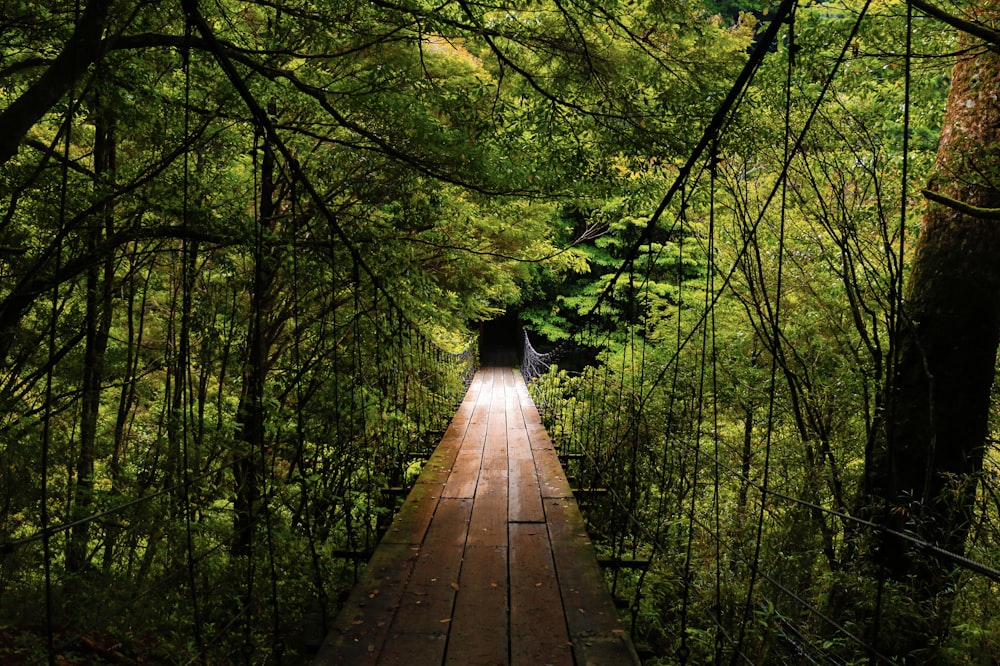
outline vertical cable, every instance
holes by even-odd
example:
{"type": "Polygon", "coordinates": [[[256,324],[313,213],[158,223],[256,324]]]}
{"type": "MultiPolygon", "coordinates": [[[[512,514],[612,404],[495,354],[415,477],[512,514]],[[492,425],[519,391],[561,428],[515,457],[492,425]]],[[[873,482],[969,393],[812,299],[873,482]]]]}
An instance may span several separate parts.
{"type": "MultiPolygon", "coordinates": [[[[193,632],[201,663],[206,663],[201,627],[199,603],[196,587],[196,574],[190,500],[190,469],[189,465],[187,409],[182,405],[181,443],[182,453],[182,484],[181,488],[185,525],[185,539],[188,581],[192,614],[193,632]]],[[[190,203],[190,151],[185,149],[183,155],[182,210],[182,258],[182,316],[179,349],[181,360],[178,365],[177,381],[182,383],[181,392],[186,393],[188,384],[186,371],[180,370],[186,366],[189,338],[189,311],[191,304],[191,270],[189,253],[188,230],[190,203]]],[[[186,12],[184,40],[182,50],[184,85],[184,136],[186,142],[190,135],[191,81],[190,55],[193,25],[186,12]]]]}
{"type": "MultiPolygon", "coordinates": [[[[680,663],[685,665],[690,654],[687,629],[692,581],[692,558],[698,494],[697,492],[701,463],[701,436],[703,412],[704,383],[708,332],[703,317],[698,325],[702,330],[702,343],[700,355],[698,389],[695,402],[694,447],[694,460],[691,474],[690,493],[691,493],[688,514],[687,537],[685,546],[681,620],[681,644],[677,654],[680,663]]],[[[689,201],[682,197],[680,218],[682,231],[687,226],[686,209],[689,201]]],[[[706,310],[711,307],[712,294],[706,283],[705,304],[706,310]]],[[[679,261],[678,289],[681,289],[682,282],[683,262],[679,261]]],[[[706,272],[706,281],[710,279],[711,271],[706,272]]]]}
{"type": "MultiPolygon", "coordinates": [[[[48,663],[53,666],[55,662],[53,631],[53,607],[52,590],[50,517],[48,508],[49,500],[49,477],[48,472],[51,441],[51,427],[53,392],[54,361],[56,350],[56,320],[58,316],[58,302],[59,294],[58,285],[53,284],[51,291],[51,310],[48,340],[48,369],[46,373],[45,394],[45,406],[42,425],[41,478],[41,528],[42,534],[45,600],[45,632],[48,663]]],[[[65,208],[65,186],[60,195],[60,229],[64,221],[63,212],[65,208]]],[[[55,267],[58,272],[61,262],[61,247],[56,247],[55,267]]]]}
{"type": "MultiPolygon", "coordinates": [[[[913,9],[911,4],[906,2],[906,17],[904,63],[904,85],[901,189],[898,241],[895,272],[890,283],[889,313],[891,330],[890,335],[890,349],[884,393],[886,404],[885,416],[886,442],[888,447],[892,447],[894,440],[895,402],[894,395],[895,375],[899,359],[899,342],[901,334],[903,299],[903,273],[908,207],[908,191],[912,70],[912,49],[913,9]]],[[[885,575],[884,567],[878,566],[875,602],[870,632],[872,645],[878,645],[881,628],[885,575]]],[[[870,657],[870,663],[876,663],[878,659],[874,653],[870,657]]]]}
{"type": "MultiPolygon", "coordinates": [[[[653,296],[650,285],[657,259],[652,238],[649,239],[645,273],[643,282],[641,308],[638,318],[640,348],[638,358],[638,372],[637,382],[638,390],[634,389],[631,400],[636,404],[635,411],[636,434],[634,439],[633,464],[631,480],[632,489],[636,494],[631,504],[629,511],[638,520],[636,513],[639,502],[643,495],[643,489],[648,490],[648,483],[644,483],[640,486],[638,476],[638,457],[640,442],[638,431],[641,424],[640,416],[642,411],[646,377],[645,372],[647,360],[647,346],[649,330],[650,313],[653,307],[653,296]]],[[[638,533],[634,533],[632,557],[637,558],[637,549],[640,542],[638,533]]],[[[646,432],[648,437],[652,438],[649,427],[646,432]]]]}
{"type": "MultiPolygon", "coordinates": [[[[769,396],[762,476],[760,487],[761,496],[755,531],[754,548],[739,634],[731,661],[734,666],[741,654],[752,605],[754,589],[758,578],[763,536],[763,528],[770,485],[770,465],[774,432],[775,390],[781,344],[780,315],[782,298],[787,194],[788,184],[787,173],[792,152],[791,137],[791,102],[792,79],[796,46],[794,28],[797,3],[794,3],[787,17],[788,26],[788,63],[786,72],[782,170],[780,188],[780,200],[776,282],[773,308],[770,313],[770,332],[772,339],[772,349],[769,382],[770,387],[769,396]]],[[[762,284],[761,291],[767,305],[766,286],[762,284]]]]}
{"type": "MultiPolygon", "coordinates": [[[[54,360],[56,355],[57,341],[56,323],[59,311],[59,285],[54,281],[50,296],[51,300],[50,321],[47,343],[48,368],[46,372],[44,410],[42,422],[41,481],[40,515],[43,555],[45,635],[47,661],[52,666],[56,663],[53,620],[54,603],[52,591],[52,556],[49,507],[49,469],[52,434],[51,421],[54,414],[53,406],[54,392],[54,360]]],[[[66,222],[66,211],[68,204],[68,182],[73,119],[76,108],[76,91],[73,85],[68,94],[65,123],[62,161],[60,177],[58,222],[56,231],[55,264],[54,276],[60,273],[62,261],[62,239],[66,222]]],[[[75,8],[75,20],[79,19],[80,9],[78,1],[75,8]]]]}
{"type": "MultiPolygon", "coordinates": [[[[367,550],[371,546],[372,486],[372,466],[375,460],[368,440],[368,417],[366,413],[367,406],[362,338],[363,330],[361,325],[362,307],[361,297],[360,270],[357,260],[352,257],[352,272],[353,308],[351,323],[353,327],[352,355],[353,359],[352,367],[354,375],[351,382],[352,392],[352,406],[359,411],[359,420],[352,419],[350,441],[355,444],[360,443],[361,448],[357,456],[365,467],[363,473],[365,482],[364,501],[364,533],[363,548],[367,550]]],[[[358,560],[354,558],[356,576],[358,572],[358,560]]]]}
{"type": "Polygon", "coordinates": [[[718,353],[716,333],[715,284],[716,192],[719,160],[718,143],[714,141],[711,150],[709,173],[710,179],[709,204],[709,233],[707,253],[708,289],[706,296],[706,305],[710,313],[709,324],[711,332],[712,377],[712,428],[714,469],[713,470],[713,482],[715,591],[715,618],[714,663],[721,663],[723,639],[722,630],[722,572],[720,494],[720,450],[718,399],[718,353]]]}
{"type": "MultiPolygon", "coordinates": [[[[630,380],[634,378],[634,371],[629,364],[634,346],[636,301],[635,276],[635,263],[630,261],[627,275],[628,279],[621,317],[625,328],[622,338],[621,362],[617,384],[617,407],[614,411],[613,445],[607,447],[606,475],[609,479],[600,485],[610,487],[609,482],[613,481],[612,475],[625,474],[629,461],[619,454],[619,449],[628,443],[628,438],[637,436],[638,430],[636,424],[638,414],[633,415],[630,404],[631,396],[626,397],[626,376],[630,380]]],[[[613,555],[616,559],[621,559],[625,551],[630,521],[610,521],[615,528],[613,555]]],[[[621,568],[613,567],[611,592],[616,595],[621,568]]],[[[626,509],[630,502],[621,503],[620,498],[615,497],[609,507],[613,508],[614,503],[622,504],[621,508],[626,509]]],[[[634,489],[630,483],[626,491],[630,499],[634,494],[634,489]]],[[[629,446],[629,459],[636,446],[629,446]]],[[[630,388],[634,391],[634,384],[630,388]]]]}
{"type": "MultiPolygon", "coordinates": [[[[266,357],[264,334],[265,325],[264,316],[269,304],[276,266],[269,265],[272,258],[266,255],[265,232],[275,224],[275,162],[271,138],[267,128],[258,125],[255,129],[253,151],[254,195],[254,271],[252,337],[253,347],[249,350],[252,388],[251,418],[253,435],[249,444],[249,478],[244,481],[250,484],[250,530],[248,542],[253,545],[253,527],[257,521],[257,516],[262,516],[267,547],[267,561],[270,584],[270,600],[272,612],[272,654],[280,661],[282,649],[278,627],[279,609],[276,581],[277,576],[274,554],[273,529],[270,510],[268,471],[273,471],[273,465],[268,464],[265,442],[265,425],[264,404],[266,357]],[[262,156],[258,178],[257,156],[260,149],[262,156]],[[253,507],[259,496],[259,508],[253,507]],[[262,137],[263,145],[257,144],[262,137]]],[[[253,589],[255,572],[252,548],[247,555],[247,604],[253,603],[253,589]]],[[[245,650],[249,661],[253,653],[251,619],[248,614],[245,623],[245,650]]],[[[277,113],[273,103],[266,109],[269,114],[277,113]]]]}

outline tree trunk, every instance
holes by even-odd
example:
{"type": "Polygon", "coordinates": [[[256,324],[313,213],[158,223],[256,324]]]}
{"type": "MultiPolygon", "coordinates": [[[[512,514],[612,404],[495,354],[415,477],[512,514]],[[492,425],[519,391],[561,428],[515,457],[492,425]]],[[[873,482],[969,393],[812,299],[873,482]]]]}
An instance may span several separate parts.
{"type": "MultiPolygon", "coordinates": [[[[866,472],[865,491],[873,506],[872,518],[888,527],[962,556],[973,518],[975,493],[984,458],[990,400],[1000,328],[1000,223],[963,213],[967,206],[930,204],[923,220],[903,308],[898,361],[885,408],[885,438],[873,448],[866,472]]],[[[975,47],[955,63],[932,189],[935,200],[956,202],[982,208],[1000,208],[998,153],[1000,137],[1000,53],[975,47]]],[[[951,579],[957,563],[915,547],[911,541],[889,535],[874,546],[873,558],[890,577],[906,585],[909,598],[936,610],[938,616],[913,632],[938,633],[946,631],[951,579]]],[[[1000,10],[984,3],[978,21],[1000,18],[1000,10]]],[[[965,38],[964,47],[974,47],[971,38],[965,38]]],[[[910,645],[919,645],[919,636],[910,645]]]]}
{"type": "MultiPolygon", "coordinates": [[[[82,381],[80,421],[80,445],[76,465],[76,485],[74,515],[77,520],[84,518],[94,511],[94,476],[97,453],[97,433],[105,365],[104,360],[110,332],[114,274],[114,257],[109,253],[100,267],[96,262],[86,271],[86,299],[84,363],[82,381]]],[[[94,153],[96,183],[95,188],[99,197],[104,187],[100,180],[106,176],[113,177],[115,166],[114,124],[104,111],[96,124],[96,139],[94,153]]],[[[82,522],[71,530],[67,545],[66,566],[68,571],[81,571],[88,565],[89,535],[89,522],[82,522]]],[[[88,233],[88,251],[95,254],[104,234],[114,234],[113,204],[107,203],[102,213],[103,229],[96,224],[88,233]]]]}
{"type": "Polygon", "coordinates": [[[28,132],[71,88],[100,55],[100,45],[106,21],[111,10],[112,0],[90,0],[79,17],[75,30],[62,51],[40,77],[23,93],[0,113],[0,165],[4,164],[15,155],[22,140],[28,132]]]}
{"type": "MultiPolygon", "coordinates": [[[[266,330],[266,322],[273,307],[275,274],[278,258],[276,249],[269,252],[258,246],[255,252],[254,282],[248,330],[248,347],[238,414],[241,450],[237,451],[234,472],[236,491],[234,502],[235,518],[231,554],[242,557],[250,556],[259,490],[259,466],[265,441],[264,388],[269,369],[268,364],[271,342],[266,330]]],[[[261,167],[260,222],[270,233],[275,230],[275,196],[274,175],[275,161],[272,146],[265,141],[261,167]]]]}

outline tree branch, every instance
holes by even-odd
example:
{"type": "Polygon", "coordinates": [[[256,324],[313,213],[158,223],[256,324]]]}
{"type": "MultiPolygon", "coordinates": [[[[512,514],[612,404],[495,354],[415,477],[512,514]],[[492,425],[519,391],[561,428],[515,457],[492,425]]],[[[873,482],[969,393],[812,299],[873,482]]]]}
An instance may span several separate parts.
{"type": "Polygon", "coordinates": [[[97,59],[101,52],[99,47],[112,0],[91,0],[83,12],[73,33],[62,51],[43,74],[21,95],[0,114],[0,167],[15,155],[24,136],[58,101],[97,59]]]}
{"type": "Polygon", "coordinates": [[[930,16],[938,19],[957,29],[984,40],[995,47],[1000,47],[1000,32],[989,28],[982,24],[972,22],[947,12],[923,0],[908,0],[908,4],[916,8],[930,16]]]}
{"type": "Polygon", "coordinates": [[[927,189],[923,189],[922,194],[929,200],[947,207],[969,216],[981,219],[996,221],[1000,221],[1000,208],[987,208],[975,206],[927,189]]]}

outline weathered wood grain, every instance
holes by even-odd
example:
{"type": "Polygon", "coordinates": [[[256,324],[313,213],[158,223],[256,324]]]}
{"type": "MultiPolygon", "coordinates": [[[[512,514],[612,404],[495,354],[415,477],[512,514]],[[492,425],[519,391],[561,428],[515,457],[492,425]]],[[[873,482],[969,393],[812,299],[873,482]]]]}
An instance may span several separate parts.
{"type": "Polygon", "coordinates": [[[441,666],[581,665],[608,666],[639,663],[606,587],[584,524],[555,450],[520,377],[513,368],[484,368],[476,375],[449,428],[427,463],[330,631],[314,664],[441,666]]]}
{"type": "Polygon", "coordinates": [[[542,524],[519,523],[510,525],[510,594],[511,666],[535,666],[539,664],[573,666],[573,654],[562,606],[560,592],[546,526],[542,524]]]}

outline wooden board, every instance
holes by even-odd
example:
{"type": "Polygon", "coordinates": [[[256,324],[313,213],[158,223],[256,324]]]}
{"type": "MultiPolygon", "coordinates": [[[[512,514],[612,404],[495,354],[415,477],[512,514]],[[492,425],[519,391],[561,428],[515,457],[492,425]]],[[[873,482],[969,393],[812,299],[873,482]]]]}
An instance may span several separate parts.
{"type": "Polygon", "coordinates": [[[533,458],[510,458],[509,463],[509,506],[508,510],[510,522],[544,522],[544,512],[539,482],[533,458]]]}
{"type": "MultiPolygon", "coordinates": [[[[419,553],[390,629],[392,634],[403,633],[447,634],[452,613],[472,507],[470,500],[442,498],[433,522],[420,549],[419,553]]],[[[417,663],[435,663],[421,661],[417,663]]]]}
{"type": "Polygon", "coordinates": [[[487,368],[479,372],[458,412],[394,520],[320,650],[314,664],[437,666],[470,664],[506,666],[639,664],[608,592],[593,549],[550,438],[540,424],[520,376],[510,368],[487,368]]]}
{"type": "Polygon", "coordinates": [[[571,498],[545,500],[546,523],[551,537],[554,564],[559,572],[560,591],[565,608],[568,629],[578,655],[577,663],[598,663],[639,664],[638,657],[627,638],[627,631],[620,619],[595,556],[594,550],[575,500],[571,498]],[[616,660],[610,662],[588,661],[585,655],[590,653],[594,655],[605,654],[610,650],[616,651],[616,660]]]}
{"type": "Polygon", "coordinates": [[[416,483],[406,501],[399,511],[382,539],[382,543],[397,543],[418,545],[422,543],[435,512],[444,489],[444,483],[416,483]]]}
{"type": "Polygon", "coordinates": [[[507,547],[508,499],[507,470],[480,470],[480,479],[476,492],[475,499],[468,531],[467,546],[507,547]]]}
{"type": "Polygon", "coordinates": [[[386,544],[377,549],[367,567],[361,581],[355,586],[336,623],[317,655],[314,663],[319,664],[356,666],[363,664],[376,664],[387,636],[387,628],[400,604],[407,583],[418,556],[419,548],[403,544],[386,544]]]}
{"type": "Polygon", "coordinates": [[[559,498],[572,497],[572,493],[566,476],[550,438],[541,425],[528,425],[527,430],[532,451],[539,477],[542,496],[546,498],[559,498]]]}
{"type": "Polygon", "coordinates": [[[458,454],[447,483],[443,491],[443,497],[450,498],[470,498],[474,497],[479,478],[479,473],[482,462],[482,449],[463,449],[458,454]]]}
{"type": "Polygon", "coordinates": [[[509,647],[508,578],[507,548],[484,546],[467,546],[457,592],[454,614],[450,629],[449,646],[445,662],[448,666],[489,665],[505,666],[509,663],[508,651],[509,647]]]}
{"type": "Polygon", "coordinates": [[[574,661],[546,527],[542,524],[516,523],[510,525],[510,602],[511,666],[535,666],[542,664],[557,666],[572,666],[574,661]]]}
{"type": "Polygon", "coordinates": [[[447,634],[442,632],[436,633],[394,633],[390,635],[377,662],[378,666],[414,666],[418,664],[440,664],[443,660],[448,639],[447,634]]]}

